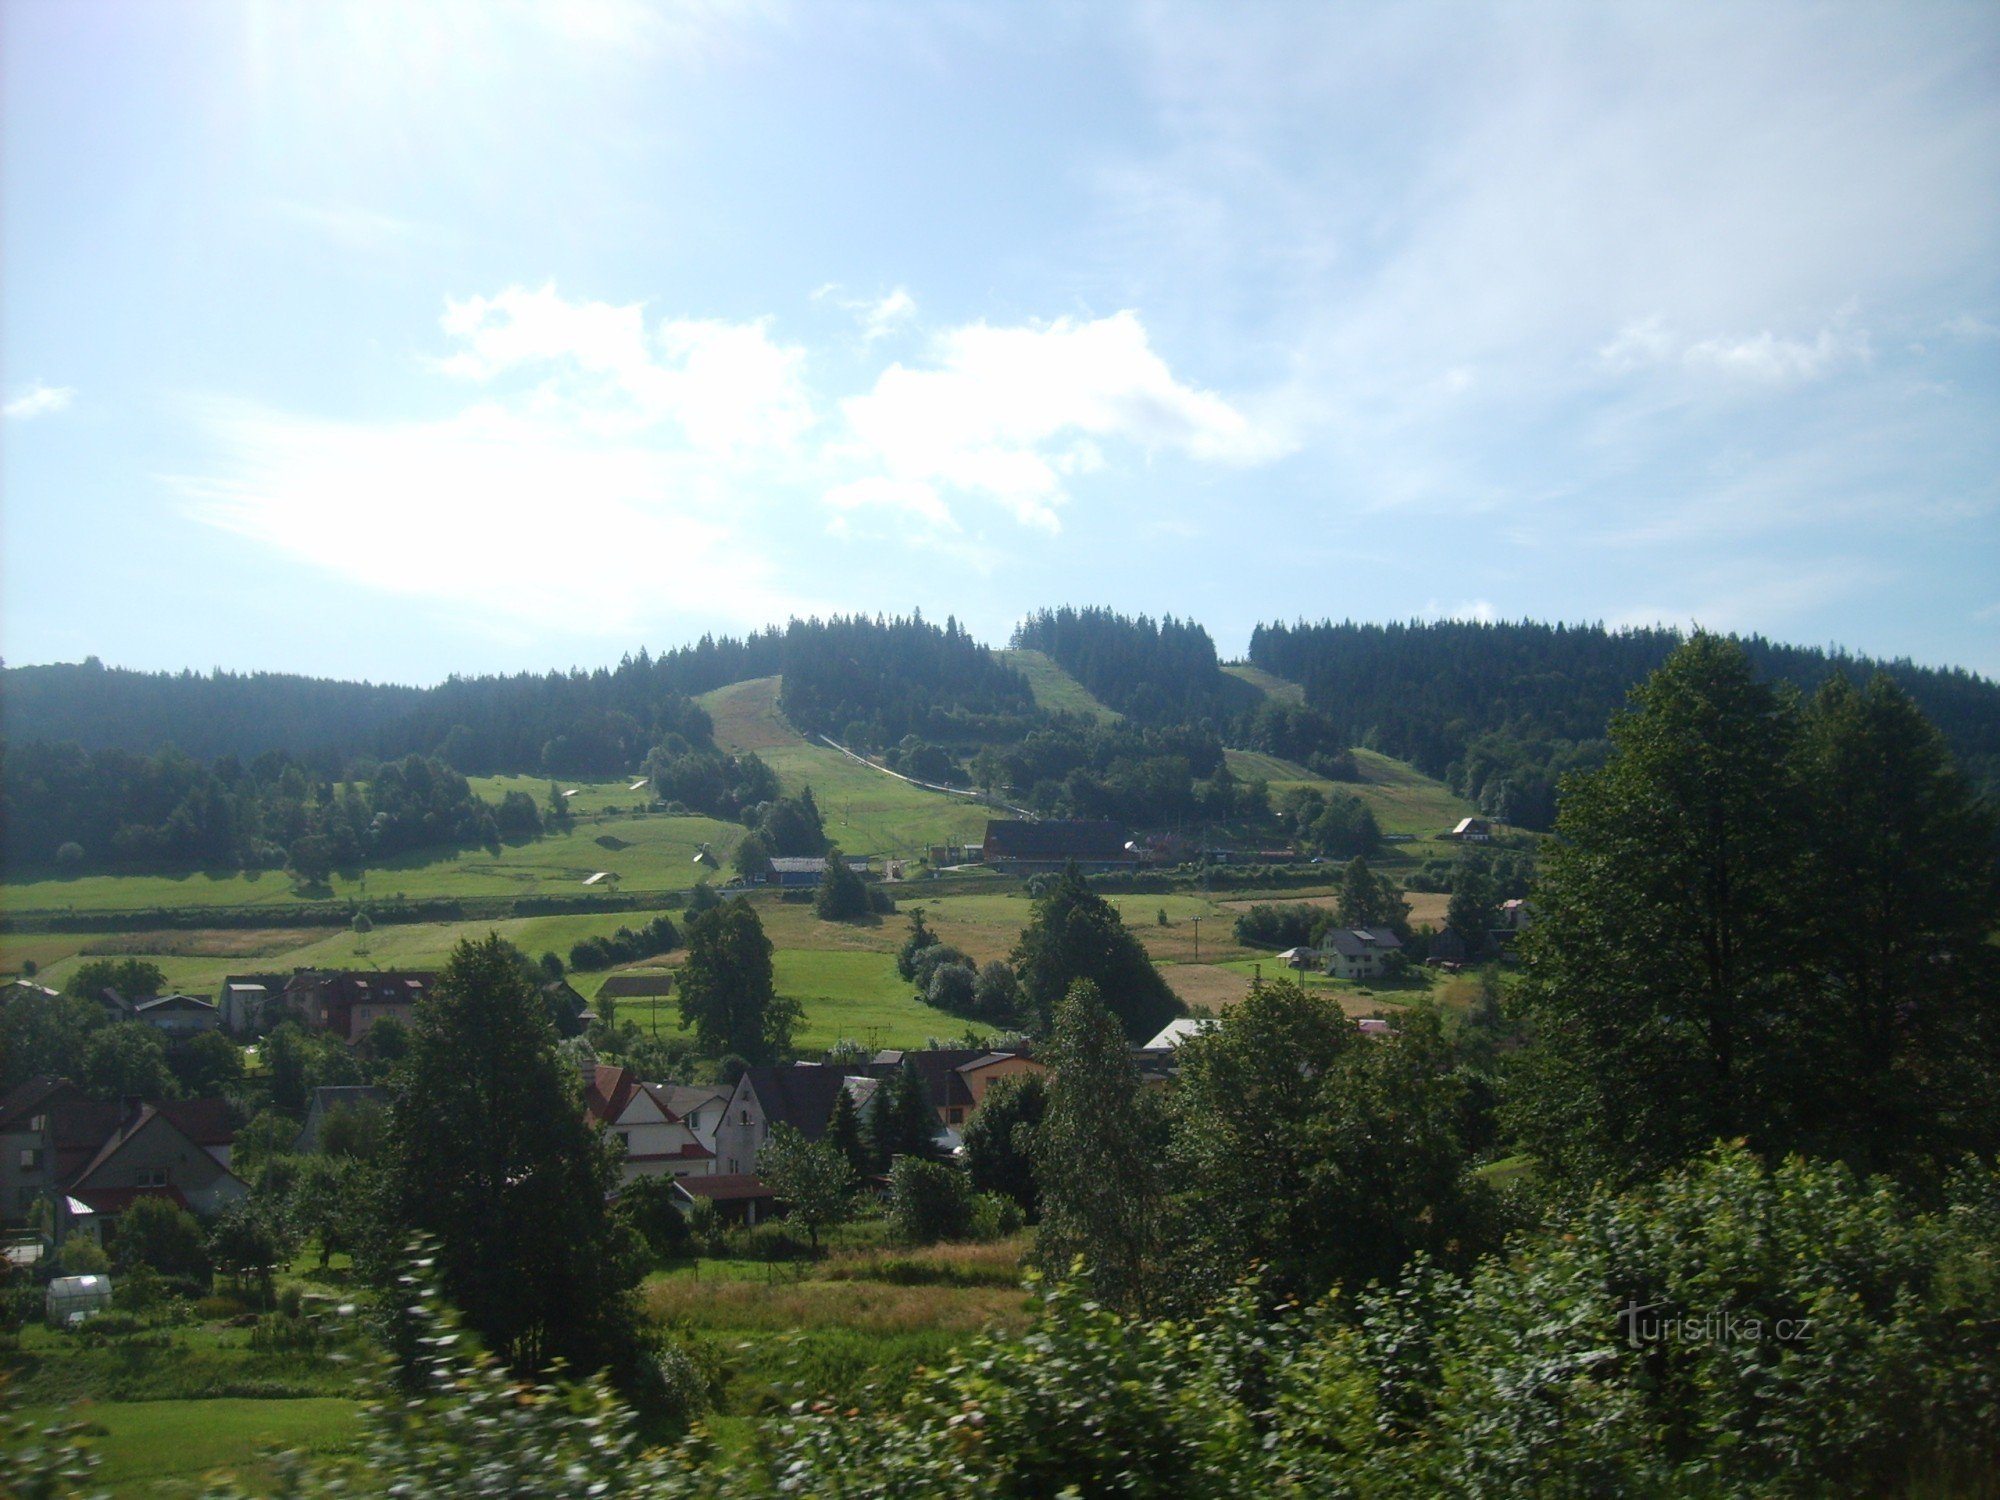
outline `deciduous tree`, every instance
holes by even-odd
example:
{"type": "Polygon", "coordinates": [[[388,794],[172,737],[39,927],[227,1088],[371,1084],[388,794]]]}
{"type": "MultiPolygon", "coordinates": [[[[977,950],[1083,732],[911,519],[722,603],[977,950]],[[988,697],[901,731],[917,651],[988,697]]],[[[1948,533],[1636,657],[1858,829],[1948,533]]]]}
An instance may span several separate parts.
{"type": "Polygon", "coordinates": [[[1109,1007],[1131,1040],[1144,1041],[1185,1010],[1110,904],[1090,890],[1077,866],[1072,862],[1035,904],[1033,920],[1021,937],[1011,958],[1026,998],[1045,1029],[1053,1024],[1055,1007],[1079,980],[1089,981],[1102,1004],[1109,1007]]]}
{"type": "Polygon", "coordinates": [[[734,1054],[756,1063],[769,1063],[790,1046],[792,1030],[802,1012],[797,1002],[776,996],[772,965],[772,947],[754,910],[744,901],[735,899],[697,916],[687,927],[688,956],[677,975],[678,1005],[683,1030],[691,1028],[704,1055],[715,1057],[734,1054]]]}
{"type": "Polygon", "coordinates": [[[555,1033],[525,960],[498,936],[460,943],[415,1011],[409,1054],[400,1072],[390,1142],[391,1199],[400,1225],[435,1240],[440,1284],[471,1325],[509,1365],[524,1372],[543,1371],[559,1358],[581,1373],[629,1359],[635,1338],[628,1266],[606,1202],[617,1175],[616,1163],[586,1121],[574,1076],[558,1061],[555,1033]]]}

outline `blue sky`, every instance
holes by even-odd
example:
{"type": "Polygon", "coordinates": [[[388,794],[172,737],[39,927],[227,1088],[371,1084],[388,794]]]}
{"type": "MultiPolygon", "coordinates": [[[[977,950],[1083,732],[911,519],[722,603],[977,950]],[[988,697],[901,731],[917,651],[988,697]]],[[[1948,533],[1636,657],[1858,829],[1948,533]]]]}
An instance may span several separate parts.
{"type": "Polygon", "coordinates": [[[274,669],[428,683],[449,673],[609,664],[626,652],[828,611],[951,613],[996,645],[1027,610],[1064,601],[1199,618],[1234,655],[1259,619],[1472,617],[1690,623],[2000,674],[2000,18],[1994,5],[1252,5],[413,3],[4,2],[0,194],[0,650],[8,661],[274,669]]]}

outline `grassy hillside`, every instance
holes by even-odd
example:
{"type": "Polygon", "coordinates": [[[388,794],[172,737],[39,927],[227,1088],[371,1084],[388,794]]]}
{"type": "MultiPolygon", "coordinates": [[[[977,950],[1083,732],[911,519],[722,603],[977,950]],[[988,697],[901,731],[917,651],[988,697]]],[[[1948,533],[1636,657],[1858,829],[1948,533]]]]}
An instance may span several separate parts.
{"type": "Polygon", "coordinates": [[[1231,773],[1242,779],[1266,779],[1274,800],[1296,787],[1309,787],[1328,795],[1335,790],[1353,793],[1369,806],[1384,834],[1411,835],[1418,841],[1428,841],[1477,809],[1442,785],[1401,762],[1368,750],[1356,749],[1354,754],[1363,778],[1360,782],[1335,782],[1320,778],[1296,763],[1259,752],[1230,750],[1225,753],[1231,773]]]}
{"type": "Polygon", "coordinates": [[[1246,663],[1224,664],[1221,671],[1255,687],[1267,697],[1290,703],[1304,703],[1304,690],[1299,684],[1287,681],[1261,668],[1246,663]]]}
{"type": "Polygon", "coordinates": [[[1027,678],[1037,705],[1047,711],[1072,713],[1107,723],[1120,720],[1123,716],[1105,705],[1051,658],[1039,650],[1025,649],[1010,649],[995,653],[1007,664],[1019,671],[1027,678]]]}
{"type": "Polygon", "coordinates": [[[777,707],[779,679],[771,677],[734,684],[698,699],[714,719],[716,744],[733,752],[754,751],[775,771],[788,795],[810,785],[823,816],[828,835],[847,853],[907,857],[919,856],[933,842],[978,842],[990,813],[984,806],[959,798],[924,790],[866,766],[829,747],[809,742],[785,722],[777,707]]]}

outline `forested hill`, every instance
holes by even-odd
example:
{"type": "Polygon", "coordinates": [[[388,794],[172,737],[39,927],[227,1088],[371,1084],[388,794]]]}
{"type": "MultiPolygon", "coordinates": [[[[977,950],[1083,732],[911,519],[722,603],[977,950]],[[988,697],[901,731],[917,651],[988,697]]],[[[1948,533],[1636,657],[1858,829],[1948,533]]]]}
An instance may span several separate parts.
{"type": "MultiPolygon", "coordinates": [[[[1345,739],[1409,761],[1498,817],[1544,828],[1553,816],[1555,779],[1564,771],[1602,759],[1606,724],[1632,687],[1659,667],[1683,636],[1667,629],[1609,631],[1602,626],[1438,621],[1380,625],[1353,622],[1258,626],[1251,639],[1250,659],[1257,667],[1303,685],[1307,703],[1332,719],[1345,739]]],[[[1898,682],[1947,738],[1968,775],[1991,795],[2000,791],[2000,685],[1962,670],[1940,670],[1774,643],[1753,636],[1740,639],[1760,677],[1811,692],[1836,670],[1861,681],[1881,670],[1898,682]]]]}
{"type": "Polygon", "coordinates": [[[1043,651],[1106,705],[1142,723],[1159,725],[1229,720],[1257,705],[1256,689],[1222,672],[1212,639],[1203,626],[1168,615],[1156,622],[1143,614],[1133,619],[1095,606],[1079,610],[1067,606],[1030,615],[1013,633],[1012,646],[1043,651]]]}

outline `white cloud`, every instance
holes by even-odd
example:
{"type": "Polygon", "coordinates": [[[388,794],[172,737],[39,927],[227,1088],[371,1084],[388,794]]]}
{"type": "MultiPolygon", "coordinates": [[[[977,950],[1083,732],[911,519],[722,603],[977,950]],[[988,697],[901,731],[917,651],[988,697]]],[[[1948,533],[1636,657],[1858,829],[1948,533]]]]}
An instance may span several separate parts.
{"type": "Polygon", "coordinates": [[[71,404],[77,392],[71,387],[52,387],[38,379],[23,393],[8,401],[0,410],[7,419],[21,421],[62,412],[71,404]]]}
{"type": "Polygon", "coordinates": [[[1655,315],[1628,324],[1597,350],[1598,364],[1611,373],[1626,374],[1653,367],[1678,365],[1694,372],[1707,372],[1762,385],[1779,386],[1804,383],[1827,376],[1843,365],[1868,362],[1872,352],[1868,332],[1835,325],[1822,326],[1811,338],[1788,337],[1764,330],[1752,335],[1716,335],[1696,340],[1676,334],[1661,316],[1655,315]]]}
{"type": "Polygon", "coordinates": [[[438,422],[380,425],[301,418],[249,405],[224,403],[204,406],[199,419],[224,459],[218,473],[175,481],[197,518],[380,591],[433,601],[460,617],[556,632],[630,633],[667,593],[678,608],[750,623],[785,617],[802,602],[779,591],[761,550],[745,544],[717,476],[678,452],[613,440],[489,405],[438,422]]]}
{"type": "Polygon", "coordinates": [[[917,310],[916,302],[905,289],[898,287],[891,293],[865,308],[863,312],[864,336],[871,341],[884,337],[915,318],[917,310]]]}
{"type": "Polygon", "coordinates": [[[484,383],[524,372],[543,376],[534,399],[545,410],[562,410],[586,425],[616,432],[673,423],[695,447],[713,450],[788,449],[814,421],[813,403],[804,383],[804,350],[773,343],[766,322],[735,324],[712,320],[665,320],[648,334],[642,306],[565,301],[550,284],[535,292],[513,287],[495,296],[450,302],[440,324],[463,348],[437,363],[444,373],[484,383]]]}
{"type": "MultiPolygon", "coordinates": [[[[867,393],[836,403],[809,383],[806,351],[778,342],[766,320],[648,319],[643,306],[567,300],[547,285],[448,302],[440,323],[449,349],[426,363],[438,376],[476,388],[477,397],[454,417],[393,425],[331,421],[231,402],[204,405],[197,415],[221,458],[212,473],[174,480],[198,519],[382,590],[424,598],[492,624],[603,633],[634,629],[665,594],[678,610],[760,624],[814,605],[779,588],[780,556],[801,563],[800,510],[818,502],[832,536],[864,542],[886,535],[979,566],[993,539],[968,537],[953,505],[968,495],[994,502],[1026,527],[1051,532],[1070,486],[1112,465],[1126,448],[1172,451],[1201,462],[1251,463],[1276,451],[1278,442],[1221,398],[1176,380],[1131,312],[1096,321],[956,328],[939,337],[934,367],[884,369],[867,393]]],[[[897,319],[915,302],[899,290],[876,308],[897,319]]]]}
{"type": "Polygon", "coordinates": [[[1057,508],[1067,500],[1064,478],[1103,467],[1102,441],[1122,441],[1149,450],[1172,450],[1209,463],[1252,464],[1279,456],[1289,445],[1280,435],[1256,424],[1220,396],[1181,384],[1154,350],[1136,313],[1127,311],[1085,323],[1065,318],[1013,327],[974,324],[949,331],[935,341],[935,365],[917,370],[896,363],[879,376],[871,392],[840,403],[863,460],[880,464],[894,478],[976,495],[998,503],[1024,525],[1058,531],[1057,508]]]}

